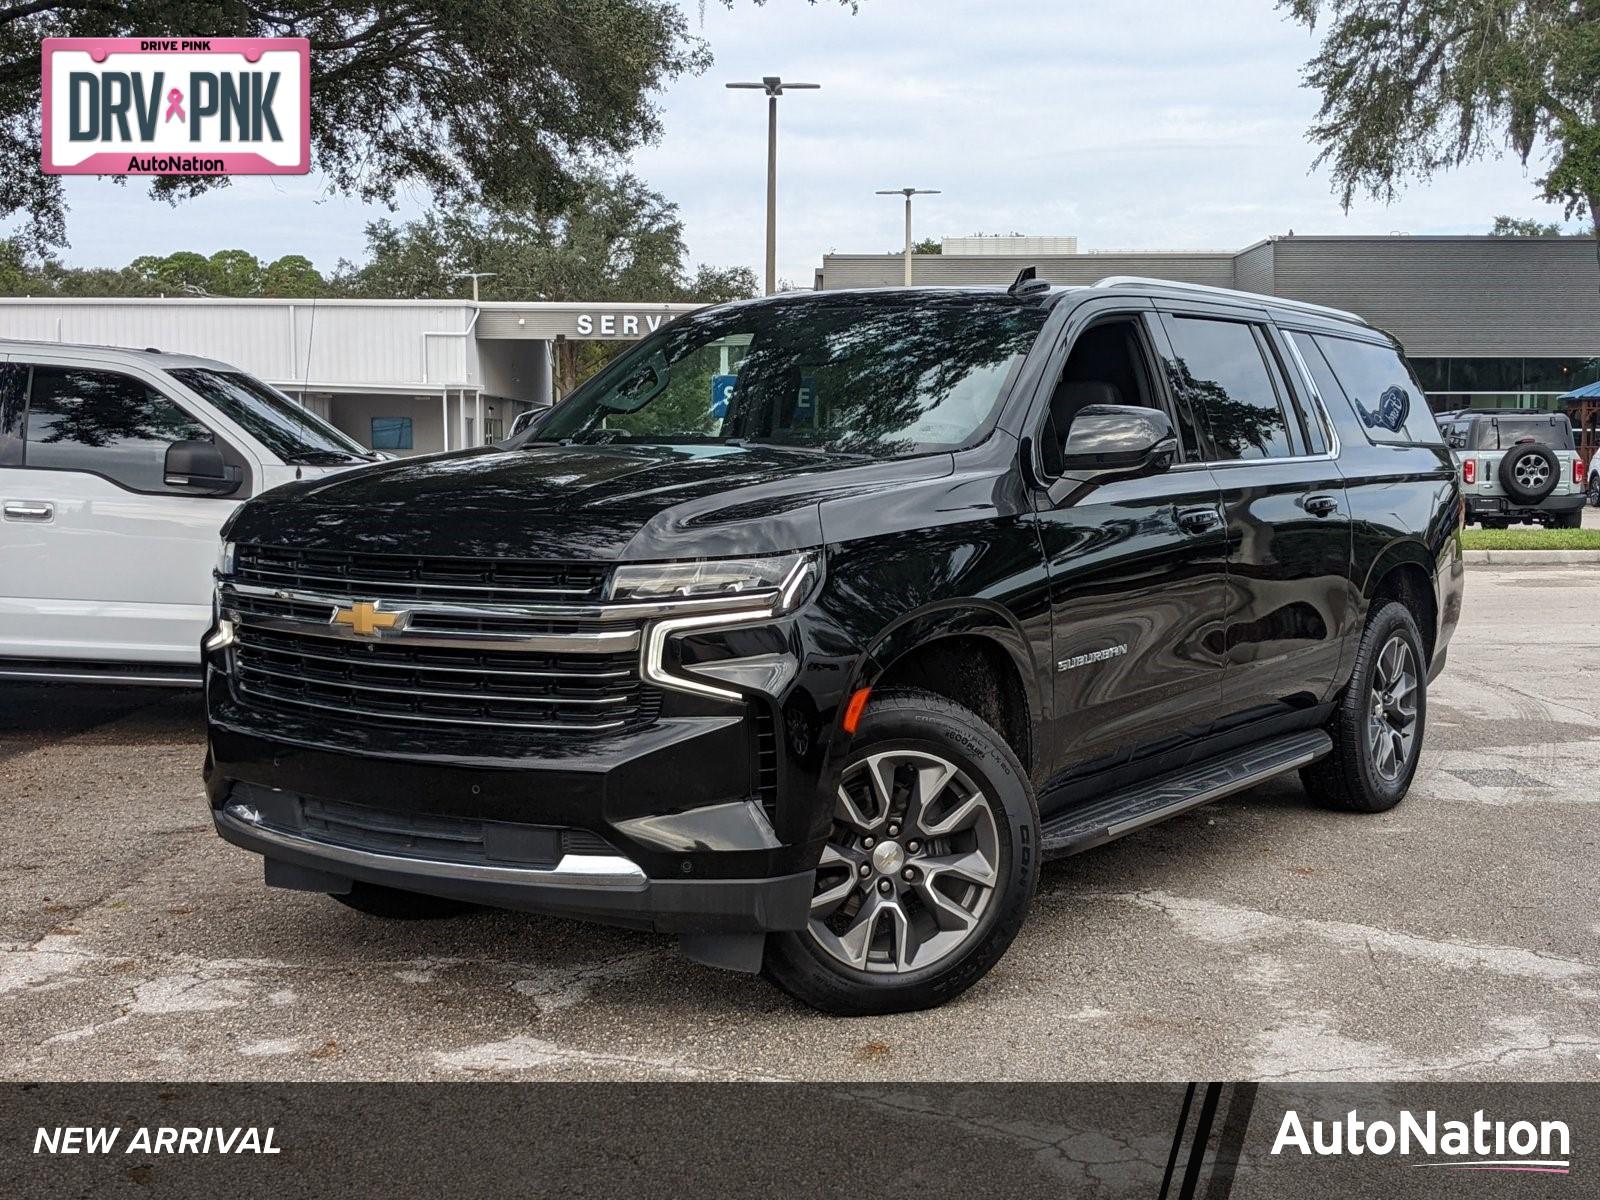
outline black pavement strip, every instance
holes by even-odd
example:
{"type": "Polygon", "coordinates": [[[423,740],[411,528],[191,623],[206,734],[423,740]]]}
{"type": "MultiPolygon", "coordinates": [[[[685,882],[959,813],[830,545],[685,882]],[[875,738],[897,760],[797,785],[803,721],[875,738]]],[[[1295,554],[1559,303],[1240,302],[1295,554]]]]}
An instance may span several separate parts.
{"type": "Polygon", "coordinates": [[[1153,1200],[1250,1200],[1289,1197],[1578,1197],[1600,1192],[1600,1089],[1588,1085],[920,1084],[466,1084],[16,1084],[0,1086],[0,1187],[6,1196],[341,1196],[676,1196],[692,1192],[717,1197],[1138,1197],[1153,1200]],[[161,1129],[212,1129],[211,1146],[245,1128],[279,1153],[173,1153],[159,1141],[161,1129]],[[1472,1128],[1482,1113],[1490,1149],[1452,1155],[1443,1140],[1451,1121],[1472,1128]],[[1495,1121],[1515,1137],[1518,1122],[1550,1127],[1547,1146],[1492,1145],[1495,1121]],[[50,1150],[83,1143],[72,1127],[118,1132],[109,1152],[66,1154],[50,1150]],[[1441,1149],[1398,1151],[1403,1111],[1417,1130],[1433,1127],[1441,1149]],[[1326,1145],[1336,1124],[1341,1130],[1341,1154],[1302,1154],[1286,1128],[1326,1145]],[[1349,1154],[1350,1112],[1360,1120],[1360,1155],[1349,1154]],[[153,1144],[128,1149],[141,1129],[153,1144]]]}

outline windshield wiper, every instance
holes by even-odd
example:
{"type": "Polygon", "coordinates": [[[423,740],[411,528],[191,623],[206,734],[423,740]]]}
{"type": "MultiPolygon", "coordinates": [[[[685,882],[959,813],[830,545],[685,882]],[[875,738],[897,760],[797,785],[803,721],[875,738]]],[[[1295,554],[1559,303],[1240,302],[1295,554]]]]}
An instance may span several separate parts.
{"type": "Polygon", "coordinates": [[[286,463],[295,464],[314,465],[347,462],[369,462],[378,461],[376,454],[358,454],[354,452],[335,450],[308,450],[282,455],[286,463]]]}
{"type": "Polygon", "coordinates": [[[730,438],[723,441],[724,445],[744,449],[761,449],[785,451],[816,456],[827,456],[866,460],[873,456],[863,453],[839,450],[823,446],[811,446],[782,442],[740,438],[730,438]]]}

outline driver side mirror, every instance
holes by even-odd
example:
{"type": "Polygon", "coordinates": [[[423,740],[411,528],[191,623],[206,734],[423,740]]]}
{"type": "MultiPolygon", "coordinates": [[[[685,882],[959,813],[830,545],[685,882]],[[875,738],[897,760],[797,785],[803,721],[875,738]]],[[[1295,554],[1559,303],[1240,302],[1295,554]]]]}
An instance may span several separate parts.
{"type": "Polygon", "coordinates": [[[1083,407],[1075,415],[1063,443],[1061,468],[1065,473],[1079,475],[1112,472],[1137,476],[1158,473],[1169,469],[1177,454],[1178,440],[1170,418],[1161,410],[1136,406],[1095,404],[1083,407]]]}
{"type": "Polygon", "coordinates": [[[227,466],[219,448],[214,442],[203,439],[190,439],[172,443],[166,451],[164,463],[164,481],[167,486],[187,486],[222,495],[238,490],[242,480],[241,468],[227,466]]]}

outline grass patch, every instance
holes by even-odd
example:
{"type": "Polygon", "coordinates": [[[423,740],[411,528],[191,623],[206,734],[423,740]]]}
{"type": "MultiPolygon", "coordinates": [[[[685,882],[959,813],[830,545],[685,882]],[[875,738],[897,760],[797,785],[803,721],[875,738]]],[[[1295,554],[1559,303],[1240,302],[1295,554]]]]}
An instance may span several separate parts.
{"type": "Polygon", "coordinates": [[[1554,529],[1529,527],[1498,530],[1467,528],[1462,533],[1462,548],[1473,550],[1600,550],[1600,529],[1554,529]]]}

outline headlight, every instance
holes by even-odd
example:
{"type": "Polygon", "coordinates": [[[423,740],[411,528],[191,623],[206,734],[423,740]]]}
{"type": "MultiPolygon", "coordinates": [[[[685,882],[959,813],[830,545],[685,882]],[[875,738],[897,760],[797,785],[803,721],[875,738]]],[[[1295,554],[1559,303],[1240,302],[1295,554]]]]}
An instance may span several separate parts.
{"type": "Polygon", "coordinates": [[[777,593],[771,609],[774,614],[790,611],[807,593],[816,576],[817,555],[808,551],[770,557],[622,565],[614,570],[610,590],[611,601],[663,601],[720,597],[731,599],[755,593],[777,593]]]}
{"type": "Polygon", "coordinates": [[[231,575],[234,569],[236,550],[236,543],[231,541],[223,541],[220,546],[216,566],[216,574],[220,577],[226,577],[231,575]]]}

